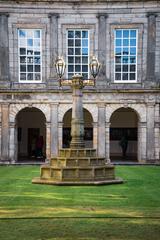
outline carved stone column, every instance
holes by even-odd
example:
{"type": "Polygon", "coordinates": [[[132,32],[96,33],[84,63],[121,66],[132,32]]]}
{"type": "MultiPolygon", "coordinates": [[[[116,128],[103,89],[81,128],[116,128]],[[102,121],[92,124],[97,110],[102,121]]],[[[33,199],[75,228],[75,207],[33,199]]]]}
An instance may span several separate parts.
{"type": "Polygon", "coordinates": [[[9,103],[8,105],[7,103],[2,105],[2,129],[1,134],[2,132],[1,141],[1,159],[5,161],[8,161],[9,159],[9,103]]]}
{"type": "Polygon", "coordinates": [[[58,154],[58,104],[51,104],[51,157],[53,156],[57,156],[58,154]]]}
{"type": "Polygon", "coordinates": [[[105,137],[106,139],[105,132],[105,113],[106,115],[105,109],[105,105],[106,104],[102,103],[98,105],[98,155],[104,157],[105,155],[105,151],[106,153],[105,149],[106,145],[105,147],[106,143],[105,145],[106,140],[105,137]]]}
{"type": "Polygon", "coordinates": [[[154,13],[149,13],[147,14],[148,20],[148,31],[147,48],[147,81],[151,82],[155,82],[156,81],[155,76],[155,59],[156,41],[156,16],[158,16],[154,13]]]}
{"type": "Polygon", "coordinates": [[[10,16],[6,13],[2,13],[1,11],[0,16],[0,82],[1,80],[0,84],[3,84],[5,86],[7,80],[9,80],[9,47],[8,30],[8,16],[10,16]]]}
{"type": "Polygon", "coordinates": [[[106,22],[107,14],[105,13],[101,13],[97,15],[98,21],[98,58],[101,65],[100,71],[98,76],[97,85],[97,86],[101,86],[106,85],[106,22]]]}

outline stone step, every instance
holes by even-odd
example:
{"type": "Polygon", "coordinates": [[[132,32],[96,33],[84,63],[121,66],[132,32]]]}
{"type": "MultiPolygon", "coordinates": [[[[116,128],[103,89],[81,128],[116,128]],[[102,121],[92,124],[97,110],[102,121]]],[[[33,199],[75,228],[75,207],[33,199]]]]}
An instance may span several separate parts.
{"type": "Polygon", "coordinates": [[[71,181],[73,180],[78,181],[78,179],[81,181],[92,181],[102,179],[113,179],[115,178],[114,173],[114,166],[112,165],[104,165],[104,166],[84,167],[74,166],[76,167],[62,167],[62,168],[47,166],[42,166],[41,169],[41,179],[54,179],[60,181],[71,181]]]}
{"type": "Polygon", "coordinates": [[[58,157],[56,158],[52,158],[50,162],[51,167],[52,166],[59,167],[64,166],[62,167],[69,166],[87,166],[104,165],[106,161],[106,159],[102,157],[74,157],[66,158],[62,157],[58,157]]]}
{"type": "Polygon", "coordinates": [[[96,155],[96,149],[89,148],[75,149],[64,148],[63,150],[63,148],[59,150],[59,155],[57,156],[62,157],[95,157],[96,155]]]}

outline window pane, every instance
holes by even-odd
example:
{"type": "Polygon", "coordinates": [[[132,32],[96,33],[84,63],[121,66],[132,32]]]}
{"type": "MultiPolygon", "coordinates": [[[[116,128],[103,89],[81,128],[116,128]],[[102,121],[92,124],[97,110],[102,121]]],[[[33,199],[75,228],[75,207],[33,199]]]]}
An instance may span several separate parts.
{"type": "Polygon", "coordinates": [[[136,39],[130,39],[130,46],[136,46],[136,39]]]}
{"type": "Polygon", "coordinates": [[[41,80],[41,76],[40,73],[35,73],[35,80],[41,80]]]}
{"type": "Polygon", "coordinates": [[[136,63],[136,57],[130,57],[130,63],[136,63]]]}
{"type": "Polygon", "coordinates": [[[136,65],[130,65],[130,72],[135,72],[136,70],[136,65]]]}
{"type": "Polygon", "coordinates": [[[76,39],[75,42],[75,46],[81,46],[81,40],[76,39]]]}
{"type": "Polygon", "coordinates": [[[68,65],[68,70],[69,72],[73,72],[74,70],[74,66],[72,65],[68,65]]]}
{"type": "Polygon", "coordinates": [[[131,30],[130,33],[130,37],[132,38],[136,38],[136,30],[131,30]]]}
{"type": "Polygon", "coordinates": [[[123,73],[122,78],[122,80],[128,80],[128,73],[123,73]]]}
{"type": "Polygon", "coordinates": [[[122,43],[121,39],[117,39],[116,41],[116,45],[117,47],[122,45],[122,43]]]}
{"type": "Polygon", "coordinates": [[[82,63],[88,63],[88,57],[82,57],[82,63]]]}
{"type": "Polygon", "coordinates": [[[33,55],[33,50],[27,50],[27,55],[33,55]]]}
{"type": "Polygon", "coordinates": [[[116,30],[116,38],[121,38],[122,36],[122,30],[116,30]]]}
{"type": "Polygon", "coordinates": [[[128,63],[128,57],[123,57],[122,61],[123,59],[123,63],[128,63]]]}
{"type": "Polygon", "coordinates": [[[26,80],[26,74],[25,73],[21,73],[20,76],[20,80],[26,80]]]}
{"type": "Polygon", "coordinates": [[[88,31],[82,31],[82,38],[88,38],[88,31]]]}
{"type": "Polygon", "coordinates": [[[68,38],[73,38],[74,36],[74,31],[68,31],[68,38]]]}
{"type": "Polygon", "coordinates": [[[33,57],[27,57],[27,63],[33,63],[33,57]]]}
{"type": "Polygon", "coordinates": [[[75,57],[75,63],[81,63],[81,57],[75,57]]]}
{"type": "Polygon", "coordinates": [[[81,72],[81,66],[79,65],[75,65],[75,72],[81,72]]]}
{"type": "Polygon", "coordinates": [[[128,65],[123,65],[123,72],[128,72],[128,65]]]}
{"type": "Polygon", "coordinates": [[[88,55],[88,48],[83,48],[82,51],[82,55],[88,55]]]}
{"type": "Polygon", "coordinates": [[[82,72],[88,72],[88,65],[82,65],[82,72]]]}
{"type": "Polygon", "coordinates": [[[26,53],[26,48],[20,48],[20,55],[25,55],[26,53]]]}
{"type": "Polygon", "coordinates": [[[88,39],[83,39],[82,42],[82,46],[84,47],[88,47],[88,39]]]}
{"type": "Polygon", "coordinates": [[[33,46],[33,39],[27,39],[27,45],[29,46],[33,46]]]}
{"type": "Polygon", "coordinates": [[[135,80],[136,78],[136,77],[135,73],[130,73],[130,80],[135,80]]]}
{"type": "Polygon", "coordinates": [[[26,63],[26,57],[20,57],[20,63],[26,63]]]}
{"type": "Polygon", "coordinates": [[[34,63],[36,64],[40,64],[40,57],[36,56],[38,57],[34,57],[34,63]]]}
{"type": "Polygon", "coordinates": [[[24,30],[19,30],[19,37],[21,38],[25,38],[26,36],[26,31],[24,30]]]}
{"type": "Polygon", "coordinates": [[[123,46],[129,46],[129,40],[128,39],[124,39],[123,42],[123,46]]]}
{"type": "Polygon", "coordinates": [[[121,72],[121,65],[116,65],[116,72],[121,72]]]}
{"type": "Polygon", "coordinates": [[[129,48],[123,48],[123,55],[129,55],[129,48]]]}
{"type": "Polygon", "coordinates": [[[116,63],[121,63],[121,57],[116,57],[116,63]]]}
{"type": "Polygon", "coordinates": [[[132,47],[131,49],[130,47],[130,55],[136,55],[136,48],[132,47]]]}
{"type": "Polygon", "coordinates": [[[69,39],[68,42],[68,46],[72,46],[73,48],[74,44],[74,41],[71,39],[69,39]]]}
{"type": "Polygon", "coordinates": [[[121,73],[116,73],[115,76],[115,80],[121,80],[121,73]]]}
{"type": "Polygon", "coordinates": [[[68,57],[68,63],[73,63],[74,61],[74,57],[68,57]]]}
{"type": "Polygon", "coordinates": [[[75,38],[81,38],[81,31],[75,31],[75,38]]]}
{"type": "Polygon", "coordinates": [[[123,38],[129,38],[129,30],[124,30],[123,33],[123,38]]]}
{"type": "Polygon", "coordinates": [[[28,73],[27,76],[27,80],[33,80],[33,73],[28,73]]]}
{"type": "Polygon", "coordinates": [[[26,65],[20,65],[20,71],[22,72],[26,72],[26,65]]]}
{"type": "Polygon", "coordinates": [[[33,72],[33,65],[28,65],[27,68],[28,73],[29,72],[33,72]]]}
{"type": "Polygon", "coordinates": [[[35,65],[35,72],[40,72],[40,65],[35,65]]]}
{"type": "Polygon", "coordinates": [[[121,48],[116,48],[116,52],[115,50],[116,55],[121,55],[121,48]]]}
{"type": "Polygon", "coordinates": [[[81,48],[75,48],[75,55],[81,55],[81,48]]]}
{"type": "Polygon", "coordinates": [[[40,39],[35,39],[34,42],[34,46],[36,47],[40,47],[40,39]]]}
{"type": "Polygon", "coordinates": [[[23,39],[24,38],[20,39],[20,46],[22,47],[26,47],[26,39],[25,38],[23,39]]]}
{"type": "Polygon", "coordinates": [[[74,49],[72,48],[68,48],[68,55],[73,55],[74,53],[74,49]]]}
{"type": "Polygon", "coordinates": [[[40,31],[39,30],[35,30],[34,33],[34,38],[40,38],[40,31]]]}

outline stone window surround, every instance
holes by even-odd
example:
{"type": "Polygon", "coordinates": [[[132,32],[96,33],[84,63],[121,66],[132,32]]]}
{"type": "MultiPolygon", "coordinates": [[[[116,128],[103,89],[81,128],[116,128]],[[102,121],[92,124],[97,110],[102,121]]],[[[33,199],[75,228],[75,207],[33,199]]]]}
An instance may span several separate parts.
{"type": "Polygon", "coordinates": [[[142,67],[143,55],[142,57],[143,51],[142,47],[143,45],[143,41],[142,43],[143,37],[143,32],[144,24],[142,23],[125,24],[121,23],[122,24],[111,24],[110,27],[110,48],[110,75],[111,83],[114,84],[134,84],[141,83],[142,81],[142,67]],[[114,35],[115,37],[114,33],[116,29],[136,29],[138,30],[137,37],[137,81],[134,82],[136,83],[130,82],[128,81],[127,83],[122,81],[122,83],[118,83],[114,81],[114,35]]]}
{"type": "Polygon", "coordinates": [[[41,35],[42,51],[42,58],[41,62],[42,66],[42,79],[41,83],[37,83],[39,84],[44,83],[47,75],[46,72],[47,67],[46,67],[45,63],[46,65],[46,42],[47,26],[44,24],[25,23],[20,23],[15,24],[12,24],[13,43],[13,50],[12,49],[9,51],[13,51],[12,53],[13,58],[9,60],[12,61],[13,61],[13,70],[11,74],[13,74],[13,78],[12,78],[15,83],[22,84],[31,84],[29,85],[35,84],[35,82],[33,83],[28,82],[24,83],[19,82],[19,65],[18,45],[18,30],[21,29],[40,29],[41,31],[42,37],[41,35]]]}
{"type": "MultiPolygon", "coordinates": [[[[95,39],[96,25],[94,24],[80,24],[76,23],[78,24],[61,24],[61,37],[62,49],[59,48],[58,50],[59,55],[62,55],[64,58],[65,62],[67,62],[67,32],[69,29],[84,30],[89,30],[89,57],[93,55],[95,51],[95,39]]],[[[67,78],[67,70],[65,73],[65,77],[67,78]]]]}

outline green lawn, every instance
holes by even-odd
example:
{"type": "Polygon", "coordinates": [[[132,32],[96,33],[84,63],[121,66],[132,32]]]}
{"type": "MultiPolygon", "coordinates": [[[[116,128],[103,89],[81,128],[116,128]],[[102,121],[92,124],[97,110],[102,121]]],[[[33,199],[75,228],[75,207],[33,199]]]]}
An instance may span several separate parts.
{"type": "Polygon", "coordinates": [[[160,239],[160,167],[156,166],[116,166],[116,175],[127,181],[124,184],[100,186],[59,186],[35,185],[31,183],[32,178],[39,176],[39,167],[27,166],[23,167],[19,166],[0,166],[0,239],[5,240],[9,240],[13,239],[20,240],[40,240],[44,239],[48,240],[55,239],[108,239],[119,240],[123,239],[136,240],[147,240],[151,239],[156,240],[160,239]]]}

